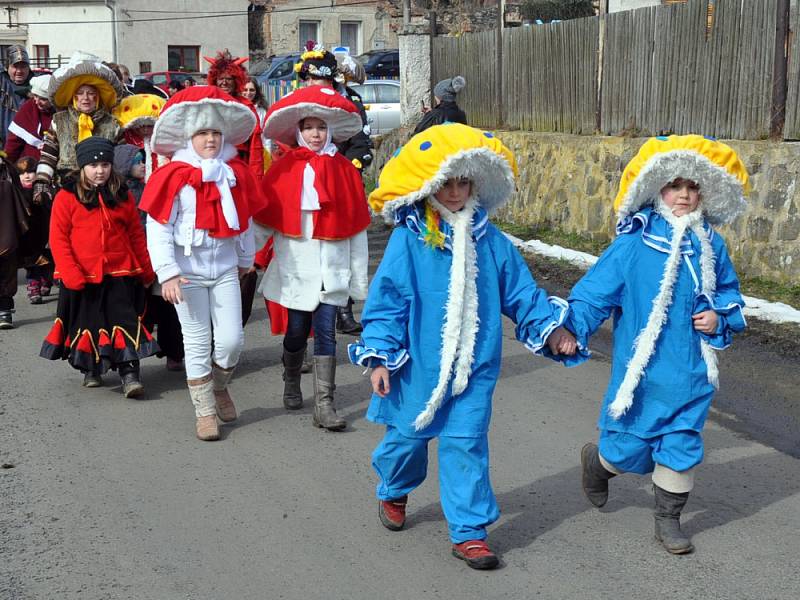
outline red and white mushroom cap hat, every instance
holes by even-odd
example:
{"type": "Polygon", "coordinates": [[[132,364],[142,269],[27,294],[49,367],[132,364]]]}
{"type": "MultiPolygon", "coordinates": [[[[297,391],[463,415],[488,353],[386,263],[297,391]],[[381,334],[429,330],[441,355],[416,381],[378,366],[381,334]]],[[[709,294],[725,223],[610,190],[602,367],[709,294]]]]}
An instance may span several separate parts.
{"type": "Polygon", "coordinates": [[[164,106],[153,130],[151,141],[153,151],[169,156],[186,147],[192,136],[199,131],[209,129],[220,131],[223,135],[225,143],[236,145],[243,143],[251,136],[256,124],[256,117],[252,110],[215,86],[194,86],[176,93],[164,106]]]}
{"type": "Polygon", "coordinates": [[[268,111],[264,128],[265,137],[287,144],[295,144],[298,124],[303,118],[315,117],[325,121],[331,130],[333,142],[340,142],[351,138],[362,130],[361,116],[354,104],[331,88],[322,86],[308,86],[291,92],[272,105],[268,111]]]}

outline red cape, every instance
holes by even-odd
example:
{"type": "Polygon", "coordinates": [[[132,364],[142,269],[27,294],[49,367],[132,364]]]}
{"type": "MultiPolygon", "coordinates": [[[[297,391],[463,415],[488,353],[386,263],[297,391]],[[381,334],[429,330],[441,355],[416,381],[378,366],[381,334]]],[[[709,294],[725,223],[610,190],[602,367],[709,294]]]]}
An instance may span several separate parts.
{"type": "Polygon", "coordinates": [[[339,240],[350,238],[366,229],[371,221],[362,179],[357,169],[342,154],[319,155],[305,148],[295,148],[272,164],[263,181],[263,188],[267,203],[266,208],[254,214],[256,221],[289,237],[301,237],[301,202],[304,168],[310,163],[315,173],[314,186],[319,196],[320,210],[314,212],[314,239],[339,240]]]}
{"type": "Polygon", "coordinates": [[[233,169],[236,179],[236,185],[230,189],[237,209],[240,230],[233,230],[228,226],[223,214],[220,194],[214,182],[203,182],[201,169],[182,162],[171,162],[156,169],[151,176],[145,188],[138,208],[160,223],[166,223],[169,219],[175,199],[183,186],[190,185],[195,189],[197,198],[195,228],[206,229],[212,237],[221,238],[237,236],[247,230],[249,221],[254,214],[264,210],[264,199],[247,165],[239,159],[235,158],[226,163],[233,169]]]}

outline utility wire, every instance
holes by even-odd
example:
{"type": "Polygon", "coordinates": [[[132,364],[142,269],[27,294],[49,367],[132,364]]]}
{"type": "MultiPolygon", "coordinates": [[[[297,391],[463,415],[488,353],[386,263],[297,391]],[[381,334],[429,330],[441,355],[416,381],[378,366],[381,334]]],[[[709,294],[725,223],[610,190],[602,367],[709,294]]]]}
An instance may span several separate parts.
{"type": "MultiPolygon", "coordinates": [[[[19,22],[10,26],[6,25],[7,28],[36,25],[63,25],[96,24],[133,23],[168,21],[179,21],[240,16],[246,16],[250,11],[244,10],[210,14],[202,13],[198,10],[196,16],[160,17],[125,19],[99,20],[57,21],[31,22],[19,22]]],[[[276,9],[269,11],[271,13],[295,12],[328,9],[335,8],[334,0],[332,0],[327,4],[316,6],[276,9]]],[[[375,4],[377,0],[358,0],[341,6],[345,8],[351,6],[375,4]]],[[[178,11],[131,11],[124,9],[119,9],[124,12],[155,12],[174,13],[178,11]]],[[[180,14],[187,14],[182,10],[180,14]]]]}

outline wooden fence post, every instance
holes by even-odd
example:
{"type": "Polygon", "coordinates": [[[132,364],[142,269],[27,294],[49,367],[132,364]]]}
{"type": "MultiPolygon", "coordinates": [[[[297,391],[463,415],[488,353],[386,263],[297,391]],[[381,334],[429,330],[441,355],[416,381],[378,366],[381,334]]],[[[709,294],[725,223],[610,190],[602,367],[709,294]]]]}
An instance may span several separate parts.
{"type": "Polygon", "coordinates": [[[770,130],[770,137],[775,138],[782,138],[786,114],[787,89],[788,85],[787,76],[787,64],[788,60],[787,47],[789,36],[789,24],[790,0],[777,0],[777,11],[773,77],[772,104],[770,130]]]}
{"type": "Polygon", "coordinates": [[[433,91],[436,84],[434,68],[434,46],[437,33],[437,15],[435,10],[429,10],[430,41],[429,46],[430,81],[429,90],[428,106],[433,107],[435,106],[433,91]]]}
{"type": "Polygon", "coordinates": [[[503,55],[503,31],[504,21],[503,0],[497,0],[496,50],[496,71],[497,75],[496,88],[497,127],[502,128],[505,121],[505,110],[504,112],[505,99],[503,93],[504,88],[503,55]]]}

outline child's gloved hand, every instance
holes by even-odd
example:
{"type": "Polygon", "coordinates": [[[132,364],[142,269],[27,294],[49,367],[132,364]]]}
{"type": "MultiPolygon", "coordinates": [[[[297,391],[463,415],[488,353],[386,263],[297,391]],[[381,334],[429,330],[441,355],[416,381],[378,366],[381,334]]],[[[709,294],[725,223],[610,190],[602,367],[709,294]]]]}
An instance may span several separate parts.
{"type": "Polygon", "coordinates": [[[379,366],[374,368],[370,376],[373,392],[382,398],[386,396],[390,391],[389,372],[387,368],[383,366],[379,366]]]}
{"type": "Polygon", "coordinates": [[[718,324],[718,318],[716,312],[712,310],[708,310],[692,315],[693,325],[696,330],[709,335],[716,332],[718,324]]]}

